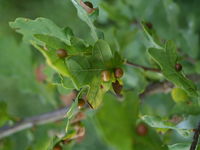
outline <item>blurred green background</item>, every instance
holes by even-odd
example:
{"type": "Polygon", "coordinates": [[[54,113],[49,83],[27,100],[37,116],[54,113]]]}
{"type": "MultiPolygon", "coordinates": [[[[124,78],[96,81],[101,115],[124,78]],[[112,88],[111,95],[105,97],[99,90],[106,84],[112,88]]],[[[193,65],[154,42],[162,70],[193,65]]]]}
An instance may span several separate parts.
{"type": "MultiPolygon", "coordinates": [[[[45,60],[37,50],[22,41],[22,36],[16,33],[9,27],[8,23],[15,20],[18,17],[24,17],[32,19],[39,17],[44,17],[52,20],[59,26],[63,28],[68,26],[74,31],[75,35],[89,41],[91,40],[90,31],[87,25],[78,18],[76,10],[70,0],[0,0],[0,126],[10,125],[24,118],[49,112],[64,106],[66,104],[61,100],[60,95],[67,94],[71,91],[60,92],[58,88],[49,82],[38,82],[36,70],[42,65],[45,64],[45,60]]],[[[123,57],[136,63],[147,66],[156,66],[145,51],[148,46],[146,38],[142,30],[138,26],[138,22],[144,20],[152,23],[154,28],[160,37],[164,40],[170,39],[175,41],[179,50],[181,64],[184,64],[184,72],[187,74],[196,74],[200,73],[199,60],[200,55],[199,46],[200,22],[199,16],[200,12],[200,1],[196,0],[148,0],[91,0],[94,6],[99,8],[100,12],[99,17],[95,24],[105,34],[105,38],[113,49],[117,49],[123,57]]],[[[190,129],[195,128],[199,117],[199,107],[180,106],[174,103],[170,94],[159,93],[146,97],[142,105],[134,104],[133,109],[139,109],[139,115],[149,115],[161,117],[164,121],[168,119],[173,115],[177,115],[184,119],[178,126],[190,129]]],[[[41,126],[32,129],[23,131],[1,140],[0,141],[0,150],[47,150],[53,147],[54,136],[50,136],[52,132],[64,132],[66,123],[66,120],[41,126]]],[[[112,128],[112,121],[108,121],[108,125],[102,129],[95,123],[93,113],[89,111],[87,114],[88,118],[82,122],[86,128],[86,137],[79,143],[74,142],[64,145],[62,149],[85,150],[116,150],[121,148],[112,143],[120,143],[119,137],[112,141],[112,134],[116,130],[109,130],[110,137],[103,137],[104,128],[112,128]]],[[[133,93],[141,93],[148,84],[163,81],[163,77],[151,72],[145,72],[139,69],[125,67],[126,74],[123,80],[126,89],[133,89],[133,93]]],[[[152,135],[156,141],[146,142],[151,138],[147,137],[138,141],[142,141],[136,149],[148,150],[151,149],[163,149],[154,145],[159,141],[158,145],[169,145],[182,143],[186,150],[192,139],[192,133],[186,137],[181,136],[177,132],[172,130],[166,131],[159,131],[166,134],[154,135],[154,131],[152,128],[152,135]],[[151,147],[141,147],[141,143],[146,144],[151,147]]],[[[108,108],[102,109],[102,114],[96,117],[101,120],[101,115],[105,117],[108,109],[114,109],[115,103],[107,102],[108,108]]],[[[116,129],[120,126],[127,128],[126,124],[120,123],[121,118],[116,117],[118,120],[113,121],[120,125],[116,129]]],[[[108,94],[105,99],[109,100],[115,99],[108,94]]],[[[116,109],[121,109],[116,103],[116,109]]],[[[113,119],[111,114],[107,119],[113,119]]],[[[128,150],[122,146],[121,149],[128,150]]],[[[127,111],[123,113],[128,115],[127,111]]],[[[123,120],[130,119],[127,117],[123,120]]],[[[123,132],[119,130],[118,133],[123,132]]],[[[127,137],[120,137],[125,139],[127,137]]],[[[127,138],[127,141],[131,140],[127,138]]],[[[175,150],[169,147],[171,150],[175,150]]]]}

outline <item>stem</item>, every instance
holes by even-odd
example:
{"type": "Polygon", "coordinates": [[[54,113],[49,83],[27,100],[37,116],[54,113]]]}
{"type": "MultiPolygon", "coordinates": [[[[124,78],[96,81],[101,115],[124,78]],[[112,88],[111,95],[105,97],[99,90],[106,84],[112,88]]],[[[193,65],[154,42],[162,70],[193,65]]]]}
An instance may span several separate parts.
{"type": "Polygon", "coordinates": [[[66,107],[64,108],[63,108],[56,110],[55,111],[44,114],[37,116],[31,117],[23,120],[17,123],[12,126],[5,126],[1,128],[0,129],[0,139],[1,139],[8,136],[20,131],[33,127],[37,125],[47,124],[48,123],[53,122],[64,119],[65,114],[68,112],[69,108],[70,107],[66,107]]]}
{"type": "Polygon", "coordinates": [[[143,99],[147,96],[152,95],[158,93],[167,93],[171,91],[171,90],[174,86],[173,84],[167,81],[162,82],[160,83],[161,82],[149,84],[146,88],[144,92],[139,95],[140,99],[143,99]]]}
{"type": "Polygon", "coordinates": [[[193,141],[191,145],[190,150],[195,150],[197,146],[199,138],[200,130],[200,121],[198,124],[197,130],[196,128],[193,138],[193,141]]]}
{"type": "Polygon", "coordinates": [[[140,68],[146,71],[149,71],[161,73],[161,70],[160,69],[152,68],[151,68],[137,64],[127,61],[125,61],[125,64],[138,68],[140,68]]]}
{"type": "MultiPolygon", "coordinates": [[[[68,107],[62,108],[57,110],[40,115],[24,119],[24,120],[15,124],[11,126],[5,126],[0,128],[0,139],[9,136],[13,134],[21,131],[35,126],[49,123],[64,119],[64,117],[69,110],[70,106],[68,107]]],[[[148,86],[143,93],[141,93],[139,97],[142,99],[143,99],[147,96],[151,95],[152,94],[163,92],[169,92],[173,86],[173,84],[167,81],[160,83],[153,83],[148,86]]],[[[198,139],[200,132],[200,122],[193,138],[194,140],[191,146],[191,149],[189,150],[196,150],[193,148],[195,148],[198,141],[198,139]]],[[[200,80],[200,75],[194,74],[190,75],[189,74],[188,78],[196,82],[199,82],[200,80]]]]}

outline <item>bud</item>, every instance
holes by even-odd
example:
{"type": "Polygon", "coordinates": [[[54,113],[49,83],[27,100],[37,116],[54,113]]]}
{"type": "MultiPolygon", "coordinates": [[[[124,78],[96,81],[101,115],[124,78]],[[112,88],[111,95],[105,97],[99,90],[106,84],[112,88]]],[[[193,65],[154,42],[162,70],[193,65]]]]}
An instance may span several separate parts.
{"type": "Polygon", "coordinates": [[[101,79],[105,82],[106,82],[110,81],[111,77],[111,75],[110,71],[106,70],[105,70],[101,72],[101,79]]]}
{"type": "Polygon", "coordinates": [[[182,65],[180,64],[176,64],[175,67],[176,72],[177,71],[181,71],[182,69],[182,65]]]}
{"type": "Polygon", "coordinates": [[[142,123],[141,123],[139,124],[138,124],[136,128],[136,132],[139,136],[143,136],[147,135],[148,131],[148,128],[146,124],[142,123]]]}
{"type": "Polygon", "coordinates": [[[114,72],[114,76],[117,78],[121,78],[122,77],[124,73],[122,69],[120,68],[116,68],[114,72]]]}
{"type": "Polygon", "coordinates": [[[64,58],[68,56],[67,51],[63,49],[60,49],[56,51],[58,57],[60,58],[64,58]]]}

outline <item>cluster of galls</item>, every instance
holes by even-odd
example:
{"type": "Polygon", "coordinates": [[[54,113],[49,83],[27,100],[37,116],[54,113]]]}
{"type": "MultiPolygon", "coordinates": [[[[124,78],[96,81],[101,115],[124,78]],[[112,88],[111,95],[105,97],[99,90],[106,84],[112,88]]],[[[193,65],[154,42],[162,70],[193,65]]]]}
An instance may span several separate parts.
{"type": "MultiPolygon", "coordinates": [[[[101,72],[101,77],[102,81],[107,82],[111,80],[111,72],[109,70],[105,70],[101,72]]],[[[114,74],[115,78],[121,78],[122,77],[124,73],[122,69],[121,68],[117,68],[114,70],[114,74]]]]}
{"type": "MultiPolygon", "coordinates": [[[[119,96],[121,96],[121,92],[123,87],[119,82],[120,81],[116,80],[122,77],[124,73],[122,69],[120,68],[115,68],[114,71],[114,77],[116,78],[115,82],[112,82],[112,86],[115,93],[119,96]]],[[[102,81],[107,82],[111,80],[112,73],[108,70],[105,70],[101,72],[101,77],[102,81]]]]}

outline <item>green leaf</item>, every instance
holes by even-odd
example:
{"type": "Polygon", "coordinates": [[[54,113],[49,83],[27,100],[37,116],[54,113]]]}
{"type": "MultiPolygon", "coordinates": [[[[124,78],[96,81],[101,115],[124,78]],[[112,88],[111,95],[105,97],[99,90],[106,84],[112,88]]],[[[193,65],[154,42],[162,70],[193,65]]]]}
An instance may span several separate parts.
{"type": "Polygon", "coordinates": [[[111,67],[113,66],[112,61],[113,55],[111,50],[110,47],[106,41],[102,40],[98,40],[95,44],[93,50],[93,56],[95,57],[96,61],[100,63],[104,66],[107,67],[111,67]]]}
{"type": "Polygon", "coordinates": [[[87,50],[91,49],[89,46],[84,43],[84,41],[78,38],[74,37],[71,38],[72,46],[69,46],[64,43],[58,39],[57,38],[46,35],[44,35],[38,34],[34,36],[41,41],[45,42],[45,44],[48,48],[48,50],[45,50],[38,46],[34,44],[36,48],[40,50],[46,58],[48,64],[57,71],[64,76],[62,80],[64,82],[62,83],[65,87],[70,88],[74,88],[74,87],[78,89],[79,88],[83,86],[81,85],[86,85],[76,81],[76,75],[74,75],[72,74],[76,72],[73,72],[74,69],[78,71],[78,70],[82,68],[77,68],[75,67],[73,62],[77,61],[82,66],[86,65],[81,61],[79,62],[80,61],[76,58],[81,58],[81,60],[85,60],[83,56],[92,54],[87,50]],[[56,55],[56,50],[62,48],[66,50],[68,55],[69,56],[65,59],[67,60],[58,58],[57,53],[56,55]],[[71,68],[73,69],[69,71],[69,68],[71,68]],[[71,84],[73,83],[74,85],[71,84]]]}
{"type": "Polygon", "coordinates": [[[170,150],[189,150],[191,143],[176,143],[178,144],[168,145],[169,149],[170,150]]]}
{"type": "Polygon", "coordinates": [[[26,19],[22,18],[19,18],[14,21],[10,23],[10,26],[15,29],[20,33],[24,35],[24,39],[31,43],[34,46],[43,54],[46,59],[47,63],[59,73],[63,75],[63,76],[70,77],[70,74],[64,60],[59,58],[56,54],[55,50],[59,48],[65,48],[70,44],[70,40],[63,31],[63,30],[56,25],[51,21],[47,19],[43,18],[38,18],[35,20],[26,19]],[[46,45],[49,49],[47,50],[45,49],[46,45]],[[42,47],[38,45],[42,45],[44,47],[42,47]]]}
{"type": "Polygon", "coordinates": [[[66,26],[63,30],[63,31],[67,37],[69,39],[74,36],[74,34],[71,28],[67,27],[66,26]]]}
{"type": "Polygon", "coordinates": [[[56,51],[48,50],[46,50],[38,45],[34,42],[32,42],[32,45],[42,53],[46,59],[47,64],[50,66],[59,73],[63,75],[63,76],[70,77],[71,77],[71,76],[64,59],[61,59],[57,56],[56,51]]]}
{"type": "Polygon", "coordinates": [[[91,51],[92,49],[93,48],[89,45],[83,40],[77,37],[73,36],[73,38],[72,36],[70,40],[71,44],[76,51],[76,52],[89,51],[87,50],[91,51]]]}
{"type": "Polygon", "coordinates": [[[7,121],[9,120],[9,116],[7,112],[7,104],[5,102],[1,101],[0,102],[0,126],[4,125],[6,122],[7,121]]]}
{"type": "Polygon", "coordinates": [[[6,77],[12,79],[10,80],[15,79],[15,85],[19,87],[18,88],[26,92],[32,93],[36,91],[38,84],[37,86],[36,80],[34,74],[34,70],[31,53],[30,47],[27,44],[23,43],[18,44],[17,41],[16,42],[14,38],[7,36],[3,36],[5,37],[0,37],[0,67],[1,77],[6,77]]]}
{"type": "MultiPolygon", "coordinates": [[[[85,137],[81,143],[75,143],[72,149],[75,150],[114,150],[111,148],[107,146],[105,142],[101,139],[99,133],[98,135],[98,130],[95,129],[95,124],[93,122],[93,118],[92,118],[88,116],[86,120],[83,122],[84,126],[86,129],[86,133],[85,137]]],[[[67,146],[66,144],[65,146],[67,146]]]]}
{"type": "Polygon", "coordinates": [[[85,86],[89,87],[87,97],[93,108],[97,108],[101,103],[103,98],[103,96],[109,89],[111,85],[111,83],[102,83],[100,75],[101,71],[108,68],[112,68],[113,64],[113,57],[112,52],[109,46],[106,41],[100,40],[98,40],[95,44],[94,48],[93,49],[92,56],[85,57],[81,56],[74,56],[65,61],[73,77],[73,83],[75,83],[77,88],[80,88],[85,86]],[[100,87],[102,86],[103,88],[100,87]]]}
{"type": "MultiPolygon", "coordinates": [[[[100,90],[99,88],[101,84],[100,81],[100,71],[107,68],[112,68],[113,64],[113,57],[112,52],[109,46],[106,41],[100,40],[97,41],[92,52],[92,47],[87,44],[81,39],[74,37],[72,33],[68,29],[62,30],[49,20],[43,18],[39,18],[35,20],[33,20],[18,18],[15,22],[11,22],[10,25],[13,28],[18,28],[18,32],[23,34],[25,39],[28,39],[29,42],[43,54],[46,59],[48,65],[64,77],[61,80],[61,84],[66,88],[73,88],[79,89],[85,86],[91,87],[89,86],[95,87],[94,89],[90,88],[87,95],[89,96],[89,101],[93,103],[95,108],[100,105],[104,94],[108,89],[100,90]],[[61,48],[67,50],[68,56],[66,59],[61,59],[56,55],[56,50],[61,48]],[[98,76],[98,87],[95,80],[97,79],[98,76]],[[65,35],[69,33],[69,37],[65,35]],[[95,94],[94,91],[99,91],[95,94]],[[43,28],[47,29],[49,30],[44,30],[43,28]],[[98,96],[94,95],[97,94],[98,96]]],[[[93,27],[92,23],[88,15],[82,7],[74,0],[73,2],[78,10],[79,14],[83,15],[88,22],[93,27]]]]}
{"type": "Polygon", "coordinates": [[[172,82],[177,86],[182,88],[187,91],[187,93],[191,96],[198,96],[197,90],[195,84],[190,80],[186,78],[183,72],[179,72],[175,70],[175,65],[178,57],[177,55],[176,48],[175,44],[171,41],[167,41],[165,49],[160,49],[152,48],[148,49],[149,54],[152,56],[152,57],[160,66],[163,74],[168,80],[172,82]]]}
{"type": "Polygon", "coordinates": [[[54,70],[49,66],[46,65],[44,69],[44,72],[46,76],[46,81],[51,84],[54,85],[58,86],[57,87],[58,92],[62,95],[68,94],[71,93],[72,89],[74,89],[75,88],[73,83],[70,78],[65,77],[55,72],[55,70],[54,70]]]}
{"type": "Polygon", "coordinates": [[[133,135],[134,129],[134,125],[138,116],[138,106],[139,102],[137,96],[136,98],[135,94],[129,93],[130,94],[126,95],[126,99],[122,102],[117,101],[115,97],[108,95],[106,95],[104,103],[102,107],[97,113],[96,115],[97,125],[101,131],[107,142],[114,146],[117,150],[132,150],[132,146],[134,138],[134,133],[133,135]]]}
{"type": "Polygon", "coordinates": [[[164,1],[163,0],[163,4],[166,11],[164,12],[166,12],[166,16],[167,20],[172,27],[176,29],[177,27],[178,29],[178,21],[180,18],[179,19],[180,9],[179,7],[174,1],[168,0],[164,1]]]}
{"type": "Polygon", "coordinates": [[[156,33],[154,29],[149,29],[145,23],[146,22],[142,22],[141,24],[145,33],[146,34],[148,39],[149,39],[150,45],[150,47],[153,47],[158,49],[162,49],[161,45],[162,47],[162,45],[159,38],[156,33]]]}
{"type": "Polygon", "coordinates": [[[18,43],[14,38],[7,36],[3,36],[5,37],[0,37],[0,71],[0,84],[1,82],[0,91],[0,101],[4,101],[7,105],[7,112],[11,118],[16,118],[31,116],[42,113],[50,111],[55,107],[57,103],[55,100],[54,89],[47,84],[44,84],[37,81],[35,76],[35,72],[34,72],[36,68],[35,59],[33,59],[30,47],[24,43],[18,43]]]}
{"type": "Polygon", "coordinates": [[[110,88],[111,86],[111,82],[102,82],[100,76],[99,78],[98,76],[94,78],[92,82],[91,82],[89,86],[89,90],[87,95],[87,99],[90,104],[91,104],[94,109],[99,107],[102,102],[104,95],[110,88]]]}
{"type": "MultiPolygon", "coordinates": [[[[78,15],[80,18],[82,20],[89,26],[91,30],[91,34],[94,39],[94,41],[97,41],[98,40],[98,36],[96,32],[96,29],[93,23],[93,19],[92,21],[93,15],[91,18],[90,16],[84,9],[80,4],[80,1],[82,0],[71,0],[75,7],[76,7],[78,14],[78,15]]],[[[96,11],[98,11],[97,9],[96,11]]]]}
{"type": "Polygon", "coordinates": [[[51,83],[60,87],[62,86],[63,90],[69,91],[67,90],[71,89],[74,89],[75,88],[73,83],[71,79],[67,77],[65,77],[57,73],[52,74],[54,75],[50,75],[52,76],[49,82],[51,82],[51,83]]]}
{"type": "MultiPolygon", "coordinates": [[[[65,61],[73,77],[73,81],[79,89],[80,88],[85,86],[89,86],[90,88],[88,95],[89,101],[94,104],[95,109],[97,105],[99,105],[103,95],[108,89],[109,88],[105,88],[101,90],[100,89],[101,82],[100,73],[101,71],[109,67],[112,67],[112,62],[113,56],[111,50],[109,46],[106,42],[102,40],[98,40],[94,46],[92,56],[85,57],[81,56],[74,56],[65,61]],[[97,99],[97,96],[94,95],[96,94],[98,95],[98,99],[97,102],[94,101],[97,99]]],[[[107,87],[107,86],[108,85],[104,86],[107,87]]]]}
{"type": "Polygon", "coordinates": [[[55,51],[59,49],[64,49],[66,50],[69,57],[75,55],[88,55],[90,54],[91,56],[91,52],[90,52],[92,48],[81,39],[73,36],[73,37],[70,38],[71,46],[68,45],[64,43],[64,42],[57,38],[52,36],[41,34],[37,34],[35,35],[34,36],[34,37],[43,42],[44,42],[44,44],[47,49],[51,49],[55,51]]]}
{"type": "Polygon", "coordinates": [[[9,25],[18,32],[24,35],[24,40],[30,41],[34,41],[38,44],[41,44],[41,42],[34,38],[34,35],[37,34],[42,34],[51,36],[55,37],[59,39],[65,43],[69,45],[70,45],[70,41],[69,37],[66,36],[62,29],[55,24],[50,20],[45,18],[38,18],[34,20],[29,19],[25,18],[17,18],[14,22],[10,22],[9,25]]]}
{"type": "MultiPolygon", "coordinates": [[[[46,126],[41,126],[37,128],[36,127],[36,131],[32,132],[29,133],[32,134],[34,141],[30,142],[29,147],[31,148],[29,149],[38,150],[49,150],[49,147],[51,147],[53,140],[54,137],[52,136],[48,136],[48,132],[53,128],[53,125],[44,125],[46,126]]],[[[60,128],[58,126],[54,126],[54,128],[58,128],[56,129],[60,128]]],[[[28,136],[27,134],[26,136],[28,136]]]]}
{"type": "Polygon", "coordinates": [[[92,68],[92,67],[87,57],[78,56],[74,56],[72,57],[66,61],[66,63],[69,68],[70,73],[72,74],[72,78],[73,82],[78,89],[84,86],[89,85],[90,81],[92,80],[94,76],[99,70],[99,69],[92,68]]]}
{"type": "Polygon", "coordinates": [[[176,127],[173,123],[166,121],[162,121],[164,120],[159,117],[144,115],[146,116],[143,116],[141,117],[143,121],[144,121],[150,126],[154,128],[167,129],[173,129],[177,131],[177,132],[183,136],[188,137],[190,135],[191,131],[189,129],[181,128],[176,127]]]}
{"type": "Polygon", "coordinates": [[[61,83],[64,88],[69,89],[74,89],[74,85],[71,79],[66,77],[61,76],[61,83]]]}
{"type": "Polygon", "coordinates": [[[106,2],[102,2],[101,4],[101,8],[106,12],[109,17],[109,19],[110,19],[117,22],[117,23],[121,23],[130,21],[130,17],[129,19],[128,16],[126,16],[122,10],[124,8],[125,4],[120,1],[117,1],[116,4],[118,4],[119,7],[118,8],[116,7],[109,7],[111,6],[110,4],[106,2]]]}
{"type": "Polygon", "coordinates": [[[67,49],[67,46],[64,42],[57,38],[52,36],[41,34],[35,34],[34,37],[41,41],[45,43],[45,46],[47,46],[51,48],[56,50],[57,49],[67,49]]]}
{"type": "Polygon", "coordinates": [[[151,150],[160,149],[167,150],[166,146],[161,144],[161,141],[158,135],[149,126],[148,129],[147,135],[143,136],[139,136],[136,132],[136,130],[139,112],[139,100],[135,94],[131,92],[128,93],[125,93],[125,97],[126,98],[121,101],[119,101],[114,97],[110,95],[106,95],[104,99],[105,99],[101,109],[97,112],[96,117],[96,122],[97,126],[101,132],[100,134],[104,137],[107,142],[117,150],[133,150],[131,149],[140,150],[147,150],[145,149],[151,150]]]}
{"type": "Polygon", "coordinates": [[[144,75],[140,70],[128,67],[126,67],[124,72],[125,72],[123,79],[123,83],[126,87],[130,88],[134,88],[134,91],[140,94],[141,93],[144,91],[148,83],[146,80],[145,76],[144,75]]]}
{"type": "Polygon", "coordinates": [[[200,108],[198,103],[197,102],[193,102],[193,103],[189,105],[187,104],[182,103],[184,104],[178,104],[173,107],[170,112],[170,114],[179,114],[183,115],[184,114],[185,116],[190,115],[198,115],[200,112],[200,108]]]}

